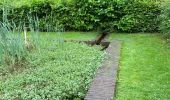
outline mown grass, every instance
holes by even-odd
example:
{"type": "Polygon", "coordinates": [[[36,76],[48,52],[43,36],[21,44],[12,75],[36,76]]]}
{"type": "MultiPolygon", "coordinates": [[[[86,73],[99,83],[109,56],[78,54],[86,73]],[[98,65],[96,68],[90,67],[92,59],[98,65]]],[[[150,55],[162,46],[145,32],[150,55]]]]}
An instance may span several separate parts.
{"type": "Polygon", "coordinates": [[[115,39],[123,41],[121,58],[120,62],[119,75],[118,73],[117,85],[116,100],[169,100],[170,98],[170,45],[165,43],[164,40],[162,40],[158,34],[112,34],[110,38],[111,39],[115,39]]]}
{"type": "Polygon", "coordinates": [[[56,32],[40,32],[40,35],[43,36],[47,36],[53,38],[57,37],[56,36],[56,34],[59,35],[57,36],[63,38],[61,39],[70,40],[95,40],[98,35],[98,33],[96,32],[63,32],[59,34],[56,33],[56,32]]]}

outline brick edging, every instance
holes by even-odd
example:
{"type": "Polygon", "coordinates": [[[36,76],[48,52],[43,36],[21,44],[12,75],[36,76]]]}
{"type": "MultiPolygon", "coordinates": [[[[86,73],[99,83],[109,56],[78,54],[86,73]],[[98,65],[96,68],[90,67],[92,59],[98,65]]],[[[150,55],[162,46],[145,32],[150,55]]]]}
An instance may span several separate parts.
{"type": "Polygon", "coordinates": [[[92,82],[90,87],[84,99],[87,100],[113,100],[114,98],[116,86],[117,72],[119,64],[120,54],[121,46],[121,42],[119,41],[112,41],[109,46],[106,50],[106,51],[109,55],[109,57],[104,63],[97,71],[96,75],[92,82]]]}

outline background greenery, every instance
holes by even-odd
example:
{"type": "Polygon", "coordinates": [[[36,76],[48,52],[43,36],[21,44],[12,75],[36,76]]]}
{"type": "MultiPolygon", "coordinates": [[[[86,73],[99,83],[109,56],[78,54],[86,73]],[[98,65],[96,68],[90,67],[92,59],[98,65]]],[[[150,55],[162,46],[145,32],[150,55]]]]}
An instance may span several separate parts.
{"type": "MultiPolygon", "coordinates": [[[[1,9],[0,14],[1,12],[0,20],[2,21],[4,17],[5,16],[1,16],[6,12],[8,13],[6,17],[7,18],[9,23],[13,23],[17,24],[16,26],[19,24],[29,26],[31,19],[35,22],[35,20],[38,24],[38,29],[42,31],[55,31],[55,26],[60,25],[67,31],[85,31],[100,30],[104,30],[108,29],[113,31],[130,32],[154,32],[159,30],[159,22],[160,24],[159,16],[161,9],[159,6],[160,3],[158,1],[150,0],[81,0],[61,1],[63,2],[58,1],[58,3],[48,0],[50,1],[45,1],[43,0],[39,1],[33,0],[32,2],[20,4],[19,6],[15,6],[11,5],[8,6],[4,2],[1,4],[2,8],[6,8],[4,9],[8,11],[5,11],[1,9]],[[4,7],[3,3],[4,4],[6,5],[5,7],[4,7]]],[[[32,25],[36,24],[37,23],[32,23],[32,25]]]]}
{"type": "Polygon", "coordinates": [[[169,38],[170,40],[170,1],[168,0],[164,0],[166,1],[162,2],[162,6],[160,7],[162,7],[162,11],[161,16],[160,16],[162,21],[161,22],[160,28],[162,31],[164,35],[165,39],[167,39],[167,41],[170,41],[169,38]]]}

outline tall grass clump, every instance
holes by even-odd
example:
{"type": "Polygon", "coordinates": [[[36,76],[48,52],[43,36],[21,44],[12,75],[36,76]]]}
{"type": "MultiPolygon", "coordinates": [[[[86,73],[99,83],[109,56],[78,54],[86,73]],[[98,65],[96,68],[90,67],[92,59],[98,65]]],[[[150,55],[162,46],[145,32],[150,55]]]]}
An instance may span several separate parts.
{"type": "Polygon", "coordinates": [[[4,1],[5,4],[3,5],[1,9],[3,10],[2,17],[3,15],[2,19],[3,19],[1,23],[0,21],[0,57],[0,73],[3,74],[10,72],[8,71],[12,72],[16,70],[20,67],[25,63],[26,59],[27,52],[26,47],[24,43],[24,41],[22,37],[21,32],[22,28],[20,24],[17,27],[16,25],[13,21],[12,24],[8,19],[9,12],[11,9],[12,8],[8,5],[8,1],[4,1]],[[17,30],[18,34],[15,33],[14,30],[17,30]],[[8,69],[9,70],[4,70],[4,69],[8,69]]]}
{"type": "MultiPolygon", "coordinates": [[[[6,71],[14,71],[25,67],[29,61],[26,59],[30,59],[29,56],[29,52],[32,52],[32,50],[39,51],[40,53],[40,47],[41,49],[47,46],[49,42],[46,41],[52,40],[52,42],[57,42],[59,46],[60,45],[63,45],[63,41],[61,32],[63,32],[63,26],[56,22],[55,25],[51,24],[54,19],[53,15],[52,14],[46,15],[43,22],[46,22],[42,24],[42,20],[38,14],[33,12],[22,13],[26,16],[24,20],[18,20],[18,22],[15,21],[17,20],[13,20],[15,17],[11,19],[11,17],[9,17],[11,12],[13,13],[14,9],[12,6],[8,5],[9,3],[9,1],[4,1],[3,4],[0,9],[3,11],[2,14],[2,19],[0,22],[0,73],[6,73],[6,71]],[[51,31],[55,31],[57,36],[52,37],[48,36],[44,38],[43,36],[42,39],[39,35],[39,31],[44,29],[40,29],[41,24],[42,25],[46,25],[45,30],[47,30],[47,32],[51,31]],[[4,68],[8,70],[4,71],[4,68]]],[[[24,9],[23,12],[25,12],[24,9]]]]}
{"type": "MultiPolygon", "coordinates": [[[[4,1],[5,4],[4,4],[1,9],[3,10],[2,16],[3,15],[2,19],[3,19],[1,23],[0,21],[0,74],[5,74],[9,72],[11,73],[12,72],[24,67],[26,65],[27,61],[28,52],[33,48],[36,48],[38,44],[38,35],[36,34],[31,34],[30,39],[28,36],[24,38],[23,32],[26,25],[28,23],[29,27],[31,31],[36,33],[36,32],[40,31],[38,29],[39,24],[38,23],[38,19],[37,17],[28,19],[28,22],[26,23],[21,21],[16,23],[15,21],[11,20],[9,20],[8,15],[10,15],[10,11],[14,10],[9,6],[7,0],[6,2],[4,1]]],[[[28,35],[28,33],[25,34],[28,35]]]]}
{"type": "Polygon", "coordinates": [[[4,65],[1,68],[3,69],[7,67],[10,68],[10,71],[13,71],[17,69],[22,66],[23,66],[24,62],[25,64],[26,59],[27,51],[26,47],[24,43],[24,39],[22,37],[21,33],[15,34],[11,32],[5,24],[1,23],[0,26],[0,54],[1,56],[0,61],[1,65],[4,65]]]}

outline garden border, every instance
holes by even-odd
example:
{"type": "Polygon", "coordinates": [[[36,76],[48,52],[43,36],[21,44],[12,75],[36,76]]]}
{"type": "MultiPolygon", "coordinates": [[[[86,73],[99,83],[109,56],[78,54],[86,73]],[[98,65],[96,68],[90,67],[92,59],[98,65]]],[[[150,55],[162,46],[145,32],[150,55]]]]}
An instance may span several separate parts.
{"type": "Polygon", "coordinates": [[[109,57],[104,63],[97,71],[95,78],[94,78],[88,91],[85,98],[83,99],[88,100],[113,100],[114,98],[116,88],[117,72],[119,64],[120,55],[121,47],[121,42],[119,41],[112,41],[109,46],[106,50],[106,51],[109,55],[109,57]]]}

